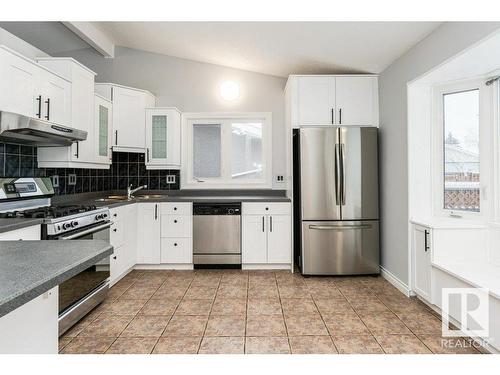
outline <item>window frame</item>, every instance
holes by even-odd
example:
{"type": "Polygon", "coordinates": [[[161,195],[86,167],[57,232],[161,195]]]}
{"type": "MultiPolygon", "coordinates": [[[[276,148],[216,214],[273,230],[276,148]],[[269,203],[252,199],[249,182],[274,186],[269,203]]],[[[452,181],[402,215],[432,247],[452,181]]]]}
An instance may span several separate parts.
{"type": "Polygon", "coordinates": [[[182,141],[183,149],[181,166],[182,164],[181,189],[219,189],[223,188],[238,189],[272,189],[272,112],[249,112],[227,113],[197,112],[195,113],[182,113],[182,141]],[[231,131],[230,127],[232,122],[251,122],[258,121],[262,123],[262,155],[263,175],[263,179],[254,179],[236,180],[231,178],[231,131]],[[194,163],[193,152],[193,129],[195,124],[221,124],[221,177],[213,178],[205,178],[197,180],[193,177],[194,163]]]}
{"type": "Polygon", "coordinates": [[[433,155],[431,164],[433,180],[432,198],[434,216],[441,217],[449,217],[478,220],[489,219],[493,209],[494,187],[492,182],[494,158],[493,145],[496,126],[493,121],[493,107],[491,86],[486,86],[484,77],[433,86],[432,104],[433,128],[432,135],[433,155]],[[444,142],[445,138],[444,129],[444,95],[474,90],[479,90],[479,132],[480,194],[480,212],[444,209],[444,142]]]}

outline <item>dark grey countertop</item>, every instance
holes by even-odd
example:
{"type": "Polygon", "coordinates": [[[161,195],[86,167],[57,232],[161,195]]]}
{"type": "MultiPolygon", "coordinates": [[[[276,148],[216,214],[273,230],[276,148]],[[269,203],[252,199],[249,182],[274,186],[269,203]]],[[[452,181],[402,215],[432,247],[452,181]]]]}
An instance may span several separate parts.
{"type": "Polygon", "coordinates": [[[74,240],[70,241],[0,241],[0,317],[12,311],[65,281],[113,253],[113,247],[105,241],[74,240]]]}
{"type": "Polygon", "coordinates": [[[0,233],[2,233],[11,231],[24,228],[31,226],[38,225],[42,223],[42,219],[34,218],[0,218],[0,233]]]}
{"type": "MultiPolygon", "coordinates": [[[[141,202],[159,203],[164,202],[204,202],[208,203],[221,202],[290,202],[290,199],[284,195],[285,191],[268,191],[264,190],[250,191],[241,191],[240,195],[234,190],[211,191],[205,190],[195,190],[191,191],[172,191],[161,194],[156,191],[139,191],[135,196],[146,195],[164,195],[160,198],[121,200],[113,200],[99,201],[99,199],[112,195],[126,195],[125,191],[112,191],[97,193],[89,193],[52,197],[52,204],[78,204],[95,205],[98,207],[109,207],[111,208],[141,202]]],[[[9,219],[0,219],[0,233],[6,232],[31,226],[41,224],[43,219],[25,219],[21,218],[9,219]]]]}

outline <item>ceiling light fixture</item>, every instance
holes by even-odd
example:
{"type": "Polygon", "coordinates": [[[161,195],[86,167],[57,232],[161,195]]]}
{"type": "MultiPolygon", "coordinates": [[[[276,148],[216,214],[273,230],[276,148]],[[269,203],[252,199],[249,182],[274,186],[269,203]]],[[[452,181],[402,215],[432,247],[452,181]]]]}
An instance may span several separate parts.
{"type": "Polygon", "coordinates": [[[220,88],[220,94],[223,99],[229,101],[233,101],[239,98],[240,94],[240,88],[239,84],[233,81],[225,81],[221,83],[220,88]]]}

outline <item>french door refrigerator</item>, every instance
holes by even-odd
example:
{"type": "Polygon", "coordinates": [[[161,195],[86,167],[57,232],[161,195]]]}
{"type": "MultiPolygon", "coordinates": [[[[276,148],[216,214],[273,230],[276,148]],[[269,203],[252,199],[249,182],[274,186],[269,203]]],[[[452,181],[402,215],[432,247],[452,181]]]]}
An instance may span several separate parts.
{"type": "Polygon", "coordinates": [[[378,178],[377,128],[371,127],[328,127],[308,128],[299,129],[298,149],[300,162],[299,168],[300,180],[299,194],[300,200],[300,221],[298,227],[301,239],[300,266],[302,273],[306,275],[339,275],[376,274],[380,272],[378,178]]]}

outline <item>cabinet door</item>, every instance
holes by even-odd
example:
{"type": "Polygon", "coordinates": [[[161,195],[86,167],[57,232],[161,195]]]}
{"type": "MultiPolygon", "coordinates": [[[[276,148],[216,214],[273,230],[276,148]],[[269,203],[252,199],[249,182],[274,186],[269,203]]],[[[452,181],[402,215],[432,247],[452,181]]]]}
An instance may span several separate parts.
{"type": "Polygon", "coordinates": [[[161,264],[190,264],[193,262],[192,239],[190,238],[161,238],[161,264]]]}
{"type": "Polygon", "coordinates": [[[39,86],[42,91],[42,119],[58,124],[69,126],[71,126],[71,83],[49,72],[42,70],[39,79],[39,86]]]}
{"type": "Polygon", "coordinates": [[[160,264],[160,225],[159,204],[148,203],[138,204],[138,212],[137,216],[138,220],[137,231],[138,234],[137,239],[137,263],[142,264],[160,264]]]}
{"type": "Polygon", "coordinates": [[[128,269],[126,261],[127,262],[125,251],[125,246],[119,247],[114,247],[114,252],[110,258],[110,284],[112,285],[116,283],[123,276],[125,272],[128,269]]]}
{"type": "Polygon", "coordinates": [[[413,270],[414,291],[423,298],[431,302],[431,270],[430,255],[431,233],[429,229],[414,224],[412,234],[413,270]]]}
{"type": "Polygon", "coordinates": [[[336,125],[365,125],[378,126],[378,82],[377,77],[354,77],[350,76],[344,77],[338,76],[335,83],[336,91],[336,125]]]}
{"type": "MultiPolygon", "coordinates": [[[[124,227],[124,249],[125,265],[128,270],[136,264],[137,254],[137,250],[136,246],[137,242],[137,227],[138,223],[137,218],[138,209],[136,204],[132,204],[125,207],[125,213],[123,229],[124,227]]],[[[159,211],[159,205],[158,208],[159,211]]]]}
{"type": "Polygon", "coordinates": [[[30,62],[3,49],[0,49],[0,110],[17,113],[27,116],[33,116],[38,117],[39,101],[41,106],[41,99],[37,100],[41,94],[37,89],[37,78],[40,73],[41,68],[30,62]]]}
{"type": "Polygon", "coordinates": [[[247,264],[263,264],[267,263],[267,233],[266,216],[262,215],[242,215],[242,263],[247,264]]]}
{"type": "Polygon", "coordinates": [[[107,164],[111,164],[111,148],[112,126],[111,122],[112,118],[112,106],[110,102],[98,96],[95,96],[94,107],[94,113],[95,117],[94,122],[94,157],[96,162],[107,164]]]}
{"type": "Polygon", "coordinates": [[[73,144],[71,153],[73,161],[93,163],[97,161],[95,151],[95,113],[94,108],[95,104],[94,97],[94,76],[89,74],[81,68],[73,68],[71,98],[72,107],[71,117],[72,121],[71,126],[77,129],[83,130],[87,132],[87,140],[73,144]]]}
{"type": "Polygon", "coordinates": [[[268,263],[276,264],[280,263],[285,264],[291,263],[291,216],[287,215],[270,215],[268,218],[268,241],[267,245],[268,251],[268,263]]]}
{"type": "Polygon", "coordinates": [[[298,77],[298,120],[300,126],[307,125],[330,125],[334,124],[335,110],[335,78],[326,76],[312,76],[308,77],[298,77]]]}
{"type": "Polygon", "coordinates": [[[180,114],[176,109],[150,108],[146,110],[146,166],[154,168],[165,167],[180,167],[180,145],[181,141],[180,134],[180,114]]]}
{"type": "Polygon", "coordinates": [[[145,93],[131,89],[113,86],[113,127],[115,140],[114,145],[119,147],[138,148],[145,149],[145,114],[144,97],[145,93]]]}

